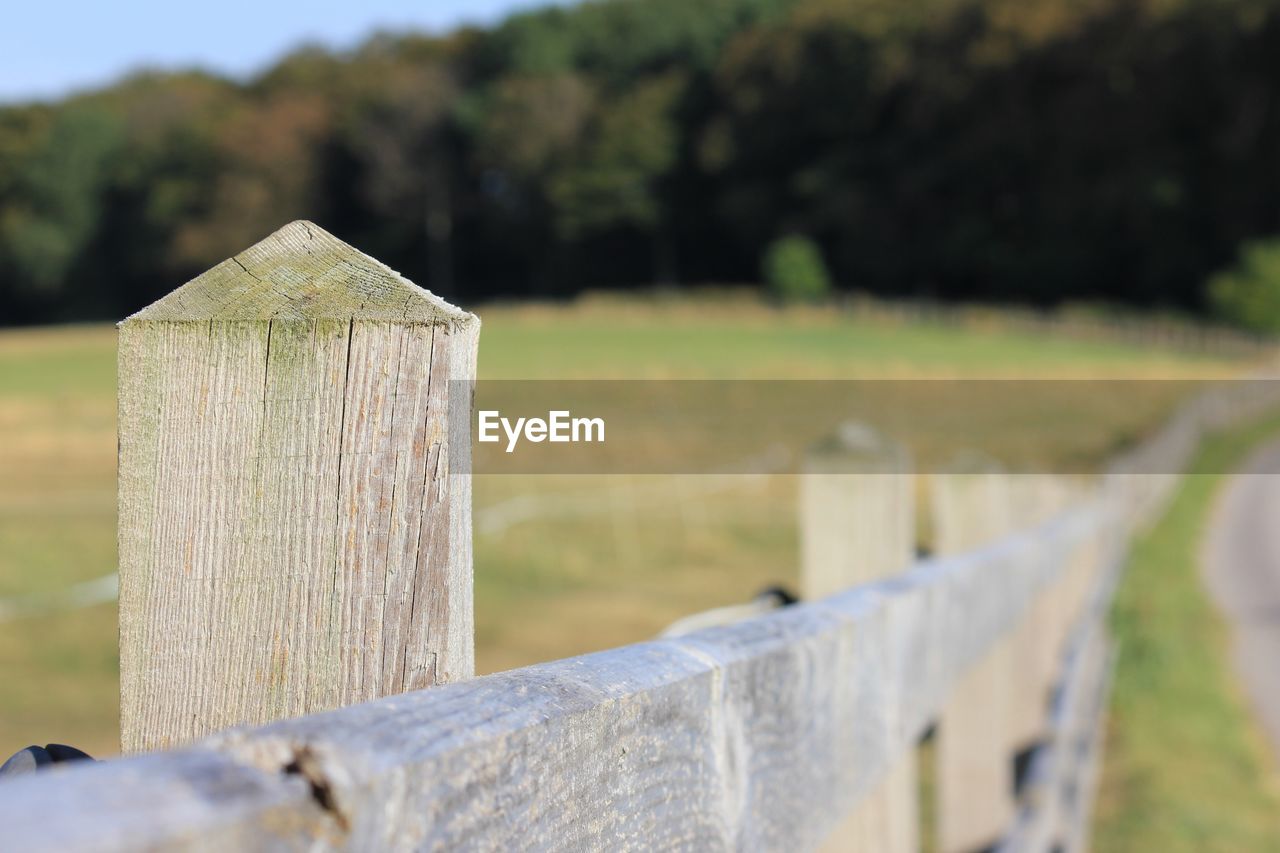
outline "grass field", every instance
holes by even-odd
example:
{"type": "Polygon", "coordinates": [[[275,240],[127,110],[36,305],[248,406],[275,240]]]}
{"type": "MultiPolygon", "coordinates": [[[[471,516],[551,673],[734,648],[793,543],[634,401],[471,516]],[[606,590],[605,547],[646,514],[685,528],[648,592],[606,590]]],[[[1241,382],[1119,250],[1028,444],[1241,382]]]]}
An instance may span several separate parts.
{"type": "MultiPolygon", "coordinates": [[[[478,477],[476,482],[478,668],[490,671],[643,639],[683,614],[744,599],[768,583],[793,581],[797,569],[793,477],[478,477]]],[[[1049,339],[994,330],[981,334],[934,325],[880,325],[815,310],[781,313],[759,307],[590,303],[574,307],[494,308],[482,311],[481,377],[488,378],[1200,377],[1227,373],[1239,366],[1147,348],[1049,339]]],[[[0,332],[0,598],[55,592],[115,568],[114,328],[96,326],[0,332]]],[[[0,622],[0,752],[55,739],[104,755],[117,749],[116,613],[113,604],[0,622]]],[[[1150,427],[1174,400],[1150,399],[1138,405],[1099,408],[1082,445],[1102,452],[1150,427]]],[[[1047,454],[1081,438],[1081,429],[1048,423],[1035,440],[1047,454]]],[[[933,435],[964,450],[980,437],[936,431],[933,435]]]]}
{"type": "MultiPolygon", "coordinates": [[[[1187,476],[1165,517],[1136,544],[1114,606],[1113,626],[1120,653],[1112,698],[1104,766],[1094,829],[1094,848],[1105,853],[1125,851],[1280,851],[1280,779],[1228,662],[1227,631],[1203,588],[1196,561],[1213,500],[1226,475],[1205,473],[1187,476]]],[[[1280,435],[1280,417],[1211,438],[1202,449],[1194,470],[1220,472],[1233,470],[1261,442],[1280,435]]]]}

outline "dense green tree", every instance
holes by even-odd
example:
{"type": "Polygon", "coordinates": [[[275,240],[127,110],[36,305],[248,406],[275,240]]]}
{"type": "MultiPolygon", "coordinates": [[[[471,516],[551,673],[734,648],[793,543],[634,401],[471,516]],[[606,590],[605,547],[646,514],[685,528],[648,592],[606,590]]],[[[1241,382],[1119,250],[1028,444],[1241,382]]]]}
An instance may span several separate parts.
{"type": "Polygon", "coordinates": [[[792,235],[775,240],[769,244],[762,260],[763,278],[775,298],[785,303],[814,302],[827,298],[831,289],[830,278],[820,250],[813,241],[800,235],[792,235]]]}
{"type": "Polygon", "coordinates": [[[552,188],[558,222],[563,233],[571,237],[619,225],[653,228],[661,213],[655,185],[676,161],[679,129],[674,120],[674,104],[679,95],[682,82],[678,76],[666,75],[640,83],[621,97],[602,106],[589,127],[578,159],[559,170],[552,188]]]}
{"type": "Polygon", "coordinates": [[[135,75],[105,89],[56,103],[0,107],[0,322],[121,316],[296,216],[312,217],[428,286],[467,301],[496,295],[567,294],[587,286],[632,286],[667,280],[749,281],[759,278],[762,249],[778,234],[810,234],[834,284],[892,295],[1050,303],[1084,299],[1196,310],[1212,308],[1204,280],[1231,263],[1242,243],[1280,231],[1280,0],[596,0],[520,13],[489,29],[470,28],[441,36],[379,34],[349,53],[303,47],[245,84],[196,73],[135,75]]]}
{"type": "Polygon", "coordinates": [[[455,221],[456,117],[457,87],[449,66],[430,60],[424,63],[374,62],[366,71],[369,75],[357,91],[343,131],[342,142],[352,154],[359,171],[359,182],[365,201],[386,235],[372,244],[391,242],[390,250],[412,251],[412,246],[422,246],[427,274],[422,282],[441,294],[451,295],[454,288],[453,250],[455,221]]]}
{"type": "Polygon", "coordinates": [[[1228,322],[1256,332],[1270,334],[1280,333],[1280,240],[1272,239],[1250,242],[1243,247],[1237,262],[1233,267],[1215,274],[1209,281],[1209,300],[1217,315],[1228,322]]]}
{"type": "Polygon", "coordinates": [[[0,145],[5,151],[4,204],[0,211],[0,264],[13,299],[55,305],[69,287],[71,274],[94,235],[100,219],[104,216],[103,201],[114,159],[119,155],[124,134],[118,117],[90,103],[74,103],[54,112],[34,109],[18,116],[8,116],[0,145]]]}

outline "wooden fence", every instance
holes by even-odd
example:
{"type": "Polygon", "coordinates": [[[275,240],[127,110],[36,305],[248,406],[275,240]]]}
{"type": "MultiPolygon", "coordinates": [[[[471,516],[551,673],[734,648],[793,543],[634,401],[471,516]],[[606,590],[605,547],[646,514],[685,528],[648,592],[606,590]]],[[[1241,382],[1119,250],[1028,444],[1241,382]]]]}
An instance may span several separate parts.
{"type": "Polygon", "coordinates": [[[997,846],[1019,850],[1079,849],[1085,839],[1112,657],[1104,616],[1131,533],[1158,512],[1205,431],[1253,414],[1275,401],[1252,385],[1227,385],[1188,404],[1166,428],[1086,487],[971,465],[931,479],[939,555],[915,561],[915,486],[907,450],[863,427],[849,426],[813,451],[805,467],[800,514],[804,602],[610,651],[473,679],[470,500],[465,441],[446,421],[447,398],[474,377],[478,323],[308,223],[295,223],[122,323],[120,354],[121,643],[123,744],[130,757],[35,774],[0,785],[0,819],[7,848],[28,850],[239,849],[920,849],[922,833],[918,743],[935,728],[938,848],[950,852],[997,846]]]}

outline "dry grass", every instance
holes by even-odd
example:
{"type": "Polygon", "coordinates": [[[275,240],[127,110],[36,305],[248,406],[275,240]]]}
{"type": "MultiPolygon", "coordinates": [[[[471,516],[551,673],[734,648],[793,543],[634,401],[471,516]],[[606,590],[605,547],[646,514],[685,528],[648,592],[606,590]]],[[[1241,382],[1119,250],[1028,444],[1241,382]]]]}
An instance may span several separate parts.
{"type": "MultiPolygon", "coordinates": [[[[478,477],[477,512],[523,494],[545,514],[480,532],[477,539],[477,612],[479,669],[489,671],[639,640],[687,612],[747,598],[765,584],[795,578],[794,482],[789,478],[741,479],[727,488],[708,490],[700,478],[478,477]],[[552,493],[578,495],[561,505],[545,499],[552,493]]],[[[481,371],[483,377],[588,377],[807,378],[984,376],[1199,377],[1221,374],[1237,366],[1155,350],[995,333],[984,335],[932,326],[873,325],[815,310],[779,313],[754,306],[731,308],[599,303],[573,307],[494,308],[483,312],[481,371]]],[[[55,591],[115,569],[114,329],[106,326],[0,332],[0,597],[55,591]]],[[[47,741],[70,742],[101,754],[117,749],[116,610],[103,606],[0,623],[0,753],[47,741]]],[[[1126,406],[1100,415],[1080,453],[1102,452],[1154,420],[1169,401],[1156,401],[1148,411],[1126,406]]],[[[1079,438],[1080,430],[1060,424],[1027,422],[1032,452],[1049,452],[1079,438]]],[[[925,423],[915,439],[967,447],[977,438],[925,423]]]]}

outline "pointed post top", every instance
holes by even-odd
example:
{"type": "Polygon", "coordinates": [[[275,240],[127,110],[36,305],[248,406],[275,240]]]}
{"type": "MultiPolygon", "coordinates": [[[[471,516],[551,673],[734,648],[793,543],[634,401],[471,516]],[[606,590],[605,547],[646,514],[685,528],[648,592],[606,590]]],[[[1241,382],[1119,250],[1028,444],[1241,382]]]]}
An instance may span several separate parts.
{"type": "Polygon", "coordinates": [[[847,421],[838,425],[835,430],[812,444],[806,452],[805,472],[834,474],[845,473],[910,473],[912,458],[904,446],[869,425],[855,421],[847,421]]]}
{"type": "Polygon", "coordinates": [[[300,220],[287,225],[241,253],[227,259],[124,321],[154,321],[353,320],[389,321],[454,327],[478,324],[478,317],[451,305],[311,222],[300,220]]]}
{"type": "Polygon", "coordinates": [[[480,322],[310,223],[297,221],[198,277],[121,324],[119,339],[119,548],[122,747],[128,752],[184,744],[227,726],[262,723],[472,677],[474,644],[469,425],[480,322]]]}

